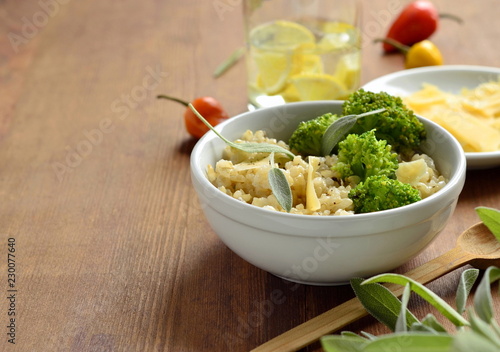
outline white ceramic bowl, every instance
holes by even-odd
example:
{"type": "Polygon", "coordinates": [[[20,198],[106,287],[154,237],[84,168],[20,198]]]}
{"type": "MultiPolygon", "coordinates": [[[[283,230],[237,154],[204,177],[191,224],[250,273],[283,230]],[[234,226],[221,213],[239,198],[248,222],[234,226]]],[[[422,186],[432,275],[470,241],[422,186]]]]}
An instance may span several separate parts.
{"type": "MultiPolygon", "coordinates": [[[[428,139],[423,147],[424,151],[434,158],[438,168],[449,180],[446,186],[435,194],[421,201],[399,208],[372,213],[347,216],[314,216],[283,213],[264,209],[241,202],[221,192],[209,182],[206,176],[206,168],[208,164],[214,165],[221,157],[225,144],[212,132],[207,133],[194,147],[191,157],[191,177],[202,208],[212,228],[229,248],[248,262],[275,275],[292,281],[317,285],[332,285],[345,284],[353,277],[367,277],[396,268],[421,252],[441,231],[453,212],[465,180],[466,162],[464,154],[458,142],[442,128],[428,120],[422,119],[428,132],[428,139]]],[[[238,139],[245,130],[266,130],[271,137],[287,140],[300,121],[314,118],[327,112],[340,113],[342,101],[319,101],[294,103],[243,113],[217,126],[222,135],[231,140],[238,139]]]]}

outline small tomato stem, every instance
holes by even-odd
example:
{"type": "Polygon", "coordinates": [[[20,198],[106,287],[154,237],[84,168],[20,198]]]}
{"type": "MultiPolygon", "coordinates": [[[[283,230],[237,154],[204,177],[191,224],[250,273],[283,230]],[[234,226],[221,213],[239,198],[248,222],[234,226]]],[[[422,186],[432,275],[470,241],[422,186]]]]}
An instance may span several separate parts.
{"type": "Polygon", "coordinates": [[[165,99],[177,102],[185,106],[185,107],[189,107],[189,103],[186,101],[173,97],[165,95],[158,95],[157,98],[160,99],[165,99]]]}
{"type": "Polygon", "coordinates": [[[389,44],[393,46],[402,52],[406,54],[409,51],[410,47],[403,44],[393,39],[389,38],[378,38],[380,39],[375,39],[374,42],[383,42],[389,44]]]}

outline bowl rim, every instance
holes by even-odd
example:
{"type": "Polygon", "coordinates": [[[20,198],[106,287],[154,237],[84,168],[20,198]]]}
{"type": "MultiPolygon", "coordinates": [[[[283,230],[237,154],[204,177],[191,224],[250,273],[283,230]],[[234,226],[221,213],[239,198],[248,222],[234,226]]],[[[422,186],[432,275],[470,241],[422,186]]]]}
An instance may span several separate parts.
{"type": "Polygon", "coordinates": [[[420,67],[396,71],[377,77],[361,86],[362,89],[366,89],[379,82],[387,81],[395,77],[405,76],[406,77],[416,75],[423,73],[432,72],[468,72],[492,74],[500,74],[500,67],[489,66],[473,65],[444,65],[440,66],[432,66],[420,67]]]}
{"type": "MultiPolygon", "coordinates": [[[[448,64],[450,65],[420,67],[395,71],[375,78],[364,84],[361,88],[368,90],[378,90],[388,82],[392,82],[396,79],[400,79],[405,78],[406,80],[418,77],[423,74],[432,73],[441,73],[446,75],[467,74],[475,74],[479,77],[482,75],[495,75],[500,78],[500,67],[492,66],[473,65],[461,64],[448,64]]],[[[469,169],[486,168],[497,167],[500,163],[500,150],[495,151],[479,152],[465,152],[465,154],[469,169]]]]}
{"type": "MultiPolygon", "coordinates": [[[[215,139],[219,139],[213,131],[209,131],[195,144],[190,157],[191,176],[193,177],[204,186],[210,187],[220,195],[222,201],[229,205],[236,205],[242,207],[249,207],[248,209],[264,216],[272,215],[283,220],[303,220],[310,219],[316,221],[328,222],[334,220],[338,222],[366,221],[383,216],[400,216],[402,212],[414,212],[432,203],[438,198],[443,198],[447,194],[455,191],[456,186],[460,184],[465,177],[466,171],[466,159],[465,154],[458,141],[445,129],[436,123],[419,115],[415,115],[420,119],[445,135],[459,153],[459,163],[456,167],[457,172],[451,177],[442,189],[426,198],[414,203],[400,207],[391,209],[368,213],[336,216],[334,215],[315,215],[297,214],[271,210],[256,206],[236,199],[224,193],[214,186],[208,179],[206,175],[206,170],[202,170],[202,166],[197,164],[198,156],[200,156],[206,144],[215,139]]],[[[275,107],[265,107],[257,110],[244,112],[236,115],[216,126],[215,129],[219,132],[227,125],[244,118],[258,111],[262,113],[277,108],[275,107]]],[[[286,105],[333,105],[342,103],[344,101],[338,100],[320,101],[293,102],[286,105]]]]}

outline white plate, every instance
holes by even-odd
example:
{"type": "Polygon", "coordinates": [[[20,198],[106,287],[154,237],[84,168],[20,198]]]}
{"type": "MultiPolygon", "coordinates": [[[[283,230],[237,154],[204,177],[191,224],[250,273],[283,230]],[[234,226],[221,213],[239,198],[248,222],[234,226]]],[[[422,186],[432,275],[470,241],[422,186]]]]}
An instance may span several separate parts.
{"type": "MultiPolygon", "coordinates": [[[[384,91],[392,95],[405,96],[413,93],[421,89],[423,83],[433,84],[442,90],[457,94],[463,88],[467,88],[471,89],[476,87],[480,84],[493,80],[498,80],[500,76],[500,68],[479,66],[461,65],[447,65],[443,66],[434,66],[403,70],[380,77],[362,86],[366,90],[376,92],[384,91]]],[[[467,161],[467,169],[480,169],[500,166],[500,151],[493,152],[473,153],[465,153],[467,161]]]]}

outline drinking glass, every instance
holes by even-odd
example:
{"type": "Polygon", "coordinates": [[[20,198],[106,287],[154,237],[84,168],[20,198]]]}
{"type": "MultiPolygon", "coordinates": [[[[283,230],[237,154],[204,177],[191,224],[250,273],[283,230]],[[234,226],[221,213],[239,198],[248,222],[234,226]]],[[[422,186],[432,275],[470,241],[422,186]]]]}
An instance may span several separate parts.
{"type": "Polygon", "coordinates": [[[361,0],[243,0],[243,6],[247,51],[246,55],[249,107],[258,108],[298,101],[323,100],[342,100],[359,87],[361,70],[361,32],[360,28],[361,0]]]}

